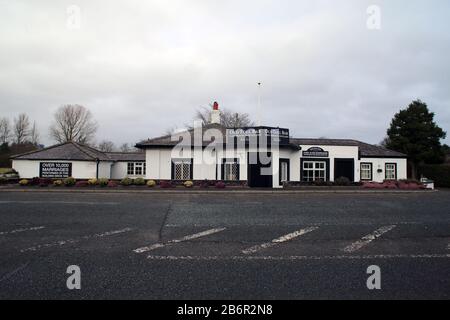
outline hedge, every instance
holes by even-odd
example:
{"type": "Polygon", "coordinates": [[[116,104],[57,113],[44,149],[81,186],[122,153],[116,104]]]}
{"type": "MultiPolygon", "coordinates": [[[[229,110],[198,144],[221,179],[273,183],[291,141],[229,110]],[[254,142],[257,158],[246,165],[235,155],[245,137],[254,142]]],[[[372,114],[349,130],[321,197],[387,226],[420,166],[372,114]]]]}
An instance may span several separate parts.
{"type": "Polygon", "coordinates": [[[442,165],[424,165],[419,167],[419,171],[420,175],[425,177],[434,181],[436,187],[450,187],[450,165],[446,164],[442,165]]]}

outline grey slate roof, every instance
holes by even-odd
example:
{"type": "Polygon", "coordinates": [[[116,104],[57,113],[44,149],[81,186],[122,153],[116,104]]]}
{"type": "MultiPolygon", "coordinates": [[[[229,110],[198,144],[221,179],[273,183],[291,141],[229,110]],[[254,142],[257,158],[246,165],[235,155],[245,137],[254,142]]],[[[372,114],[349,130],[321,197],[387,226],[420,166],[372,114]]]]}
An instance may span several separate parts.
{"type": "MultiPolygon", "coordinates": [[[[136,144],[136,147],[140,148],[163,147],[169,147],[177,145],[180,142],[176,141],[171,141],[171,135],[166,135],[158,137],[142,141],[136,144]]],[[[209,124],[201,127],[202,133],[202,137],[205,130],[214,129],[219,130],[224,136],[226,132],[226,128],[219,124],[209,124]]],[[[173,134],[176,135],[180,135],[188,133],[191,138],[191,146],[193,143],[194,135],[193,133],[194,129],[190,129],[183,132],[173,134]]],[[[207,141],[203,141],[203,145],[206,146],[210,144],[211,140],[207,141]]]]}
{"type": "MultiPolygon", "coordinates": [[[[320,139],[308,138],[290,138],[290,146],[294,148],[300,145],[312,145],[335,146],[354,146],[359,147],[361,157],[406,157],[405,154],[387,149],[383,147],[369,144],[359,141],[351,139],[326,139],[318,138],[320,139]]],[[[163,136],[142,141],[137,144],[136,147],[145,149],[146,148],[172,147],[178,144],[178,141],[171,141],[171,135],[165,135],[163,136]]],[[[220,130],[225,136],[226,130],[224,126],[217,124],[209,124],[202,128],[203,131],[211,128],[220,130]]],[[[203,145],[205,146],[209,145],[212,141],[203,141],[203,145]]],[[[192,129],[184,132],[190,132],[192,138],[192,129]]]]}
{"type": "Polygon", "coordinates": [[[109,152],[107,153],[106,153],[109,158],[115,161],[145,161],[145,153],[143,152],[109,152]]]}
{"type": "Polygon", "coordinates": [[[289,142],[301,145],[313,145],[336,146],[358,146],[361,157],[407,157],[405,154],[395,151],[387,149],[383,147],[370,144],[362,142],[357,140],[347,139],[325,139],[321,138],[317,139],[309,138],[301,138],[297,139],[292,137],[289,142]]]}
{"type": "Polygon", "coordinates": [[[66,143],[54,145],[43,149],[12,156],[11,159],[18,160],[64,160],[93,161],[99,160],[102,161],[140,161],[145,160],[145,153],[105,153],[89,146],[74,142],[66,142],[66,143]]]}

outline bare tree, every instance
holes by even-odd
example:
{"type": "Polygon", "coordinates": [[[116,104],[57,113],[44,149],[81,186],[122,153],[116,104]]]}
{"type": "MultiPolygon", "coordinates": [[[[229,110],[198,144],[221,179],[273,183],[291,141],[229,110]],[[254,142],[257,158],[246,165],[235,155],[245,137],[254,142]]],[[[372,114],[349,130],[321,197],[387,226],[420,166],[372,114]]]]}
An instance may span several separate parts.
{"type": "Polygon", "coordinates": [[[64,105],[58,109],[54,116],[54,122],[50,129],[50,134],[53,139],[60,143],[71,141],[87,144],[91,143],[93,139],[98,127],[97,123],[93,120],[91,112],[81,105],[64,105]]]}
{"type": "Polygon", "coordinates": [[[0,121],[0,143],[3,144],[8,143],[10,138],[11,130],[10,123],[8,118],[1,118],[0,121]]]}
{"type": "Polygon", "coordinates": [[[38,145],[39,143],[40,136],[36,126],[36,122],[34,120],[30,133],[30,142],[34,145],[38,145]]]}
{"type": "MultiPolygon", "coordinates": [[[[245,113],[234,112],[226,109],[222,109],[220,113],[220,121],[222,126],[233,128],[254,126],[254,122],[251,120],[249,114],[245,113]]],[[[204,107],[196,111],[195,120],[200,120],[204,125],[211,124],[211,112],[212,108],[204,107]]]]}
{"type": "Polygon", "coordinates": [[[131,152],[131,149],[128,143],[123,143],[119,148],[120,151],[123,152],[131,152]]]}
{"type": "Polygon", "coordinates": [[[19,145],[25,143],[30,137],[30,122],[28,116],[24,113],[22,113],[16,118],[14,120],[13,134],[14,142],[19,145]]]}
{"type": "Polygon", "coordinates": [[[113,152],[115,150],[115,146],[113,142],[112,141],[104,140],[103,141],[99,143],[98,148],[100,151],[107,152],[113,152]]]}

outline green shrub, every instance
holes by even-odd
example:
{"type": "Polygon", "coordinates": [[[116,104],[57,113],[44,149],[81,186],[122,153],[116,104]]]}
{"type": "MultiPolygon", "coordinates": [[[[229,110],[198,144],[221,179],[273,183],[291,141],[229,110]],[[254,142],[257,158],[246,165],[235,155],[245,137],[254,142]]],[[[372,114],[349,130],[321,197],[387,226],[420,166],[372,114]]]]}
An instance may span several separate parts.
{"type": "Polygon", "coordinates": [[[54,186],[58,187],[63,185],[64,184],[62,180],[55,180],[53,183],[54,186]]]}
{"type": "Polygon", "coordinates": [[[106,187],[108,185],[109,181],[109,179],[103,178],[99,178],[97,182],[99,186],[104,187],[106,187]]]}
{"type": "Polygon", "coordinates": [[[335,185],[340,186],[349,186],[351,183],[350,179],[349,179],[346,177],[340,177],[335,180],[335,185]]]}
{"type": "Polygon", "coordinates": [[[429,179],[434,181],[436,187],[450,187],[450,165],[446,164],[442,165],[424,165],[419,168],[419,171],[421,175],[429,179]]]}
{"type": "Polygon", "coordinates": [[[25,186],[29,184],[29,181],[27,179],[23,179],[19,181],[19,183],[21,186],[25,186]]]}
{"type": "Polygon", "coordinates": [[[98,180],[95,178],[90,179],[88,180],[88,184],[91,186],[94,186],[98,184],[98,180]]]}
{"type": "Polygon", "coordinates": [[[145,179],[141,178],[137,178],[134,180],[134,184],[140,186],[145,185],[146,183],[145,179]]]}
{"type": "Polygon", "coordinates": [[[127,177],[123,179],[122,179],[120,183],[121,185],[125,186],[129,186],[133,184],[133,180],[127,177]]]}
{"type": "Polygon", "coordinates": [[[65,186],[74,186],[76,183],[76,179],[75,179],[72,177],[67,177],[69,178],[65,178],[63,181],[65,186]]]}
{"type": "Polygon", "coordinates": [[[151,180],[147,181],[147,186],[150,187],[155,187],[156,186],[156,182],[154,180],[151,180]]]}
{"type": "Polygon", "coordinates": [[[192,188],[194,184],[193,183],[192,181],[186,181],[182,184],[187,188],[192,188]]]}

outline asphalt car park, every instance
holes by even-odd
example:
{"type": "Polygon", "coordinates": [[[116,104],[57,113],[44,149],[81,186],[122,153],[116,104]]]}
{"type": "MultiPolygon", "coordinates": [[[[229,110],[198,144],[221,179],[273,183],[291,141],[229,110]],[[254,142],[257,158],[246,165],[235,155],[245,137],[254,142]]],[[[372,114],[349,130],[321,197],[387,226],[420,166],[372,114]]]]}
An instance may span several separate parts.
{"type": "Polygon", "coordinates": [[[10,192],[0,192],[0,299],[7,299],[225,299],[401,299],[450,298],[450,193],[446,191],[415,193],[366,193],[244,194],[223,193],[215,194],[174,194],[10,192]],[[80,266],[81,274],[81,290],[69,290],[66,285],[67,268],[72,265],[80,266]],[[367,286],[367,268],[372,265],[380,266],[381,274],[381,290],[369,290],[367,286]]]}

